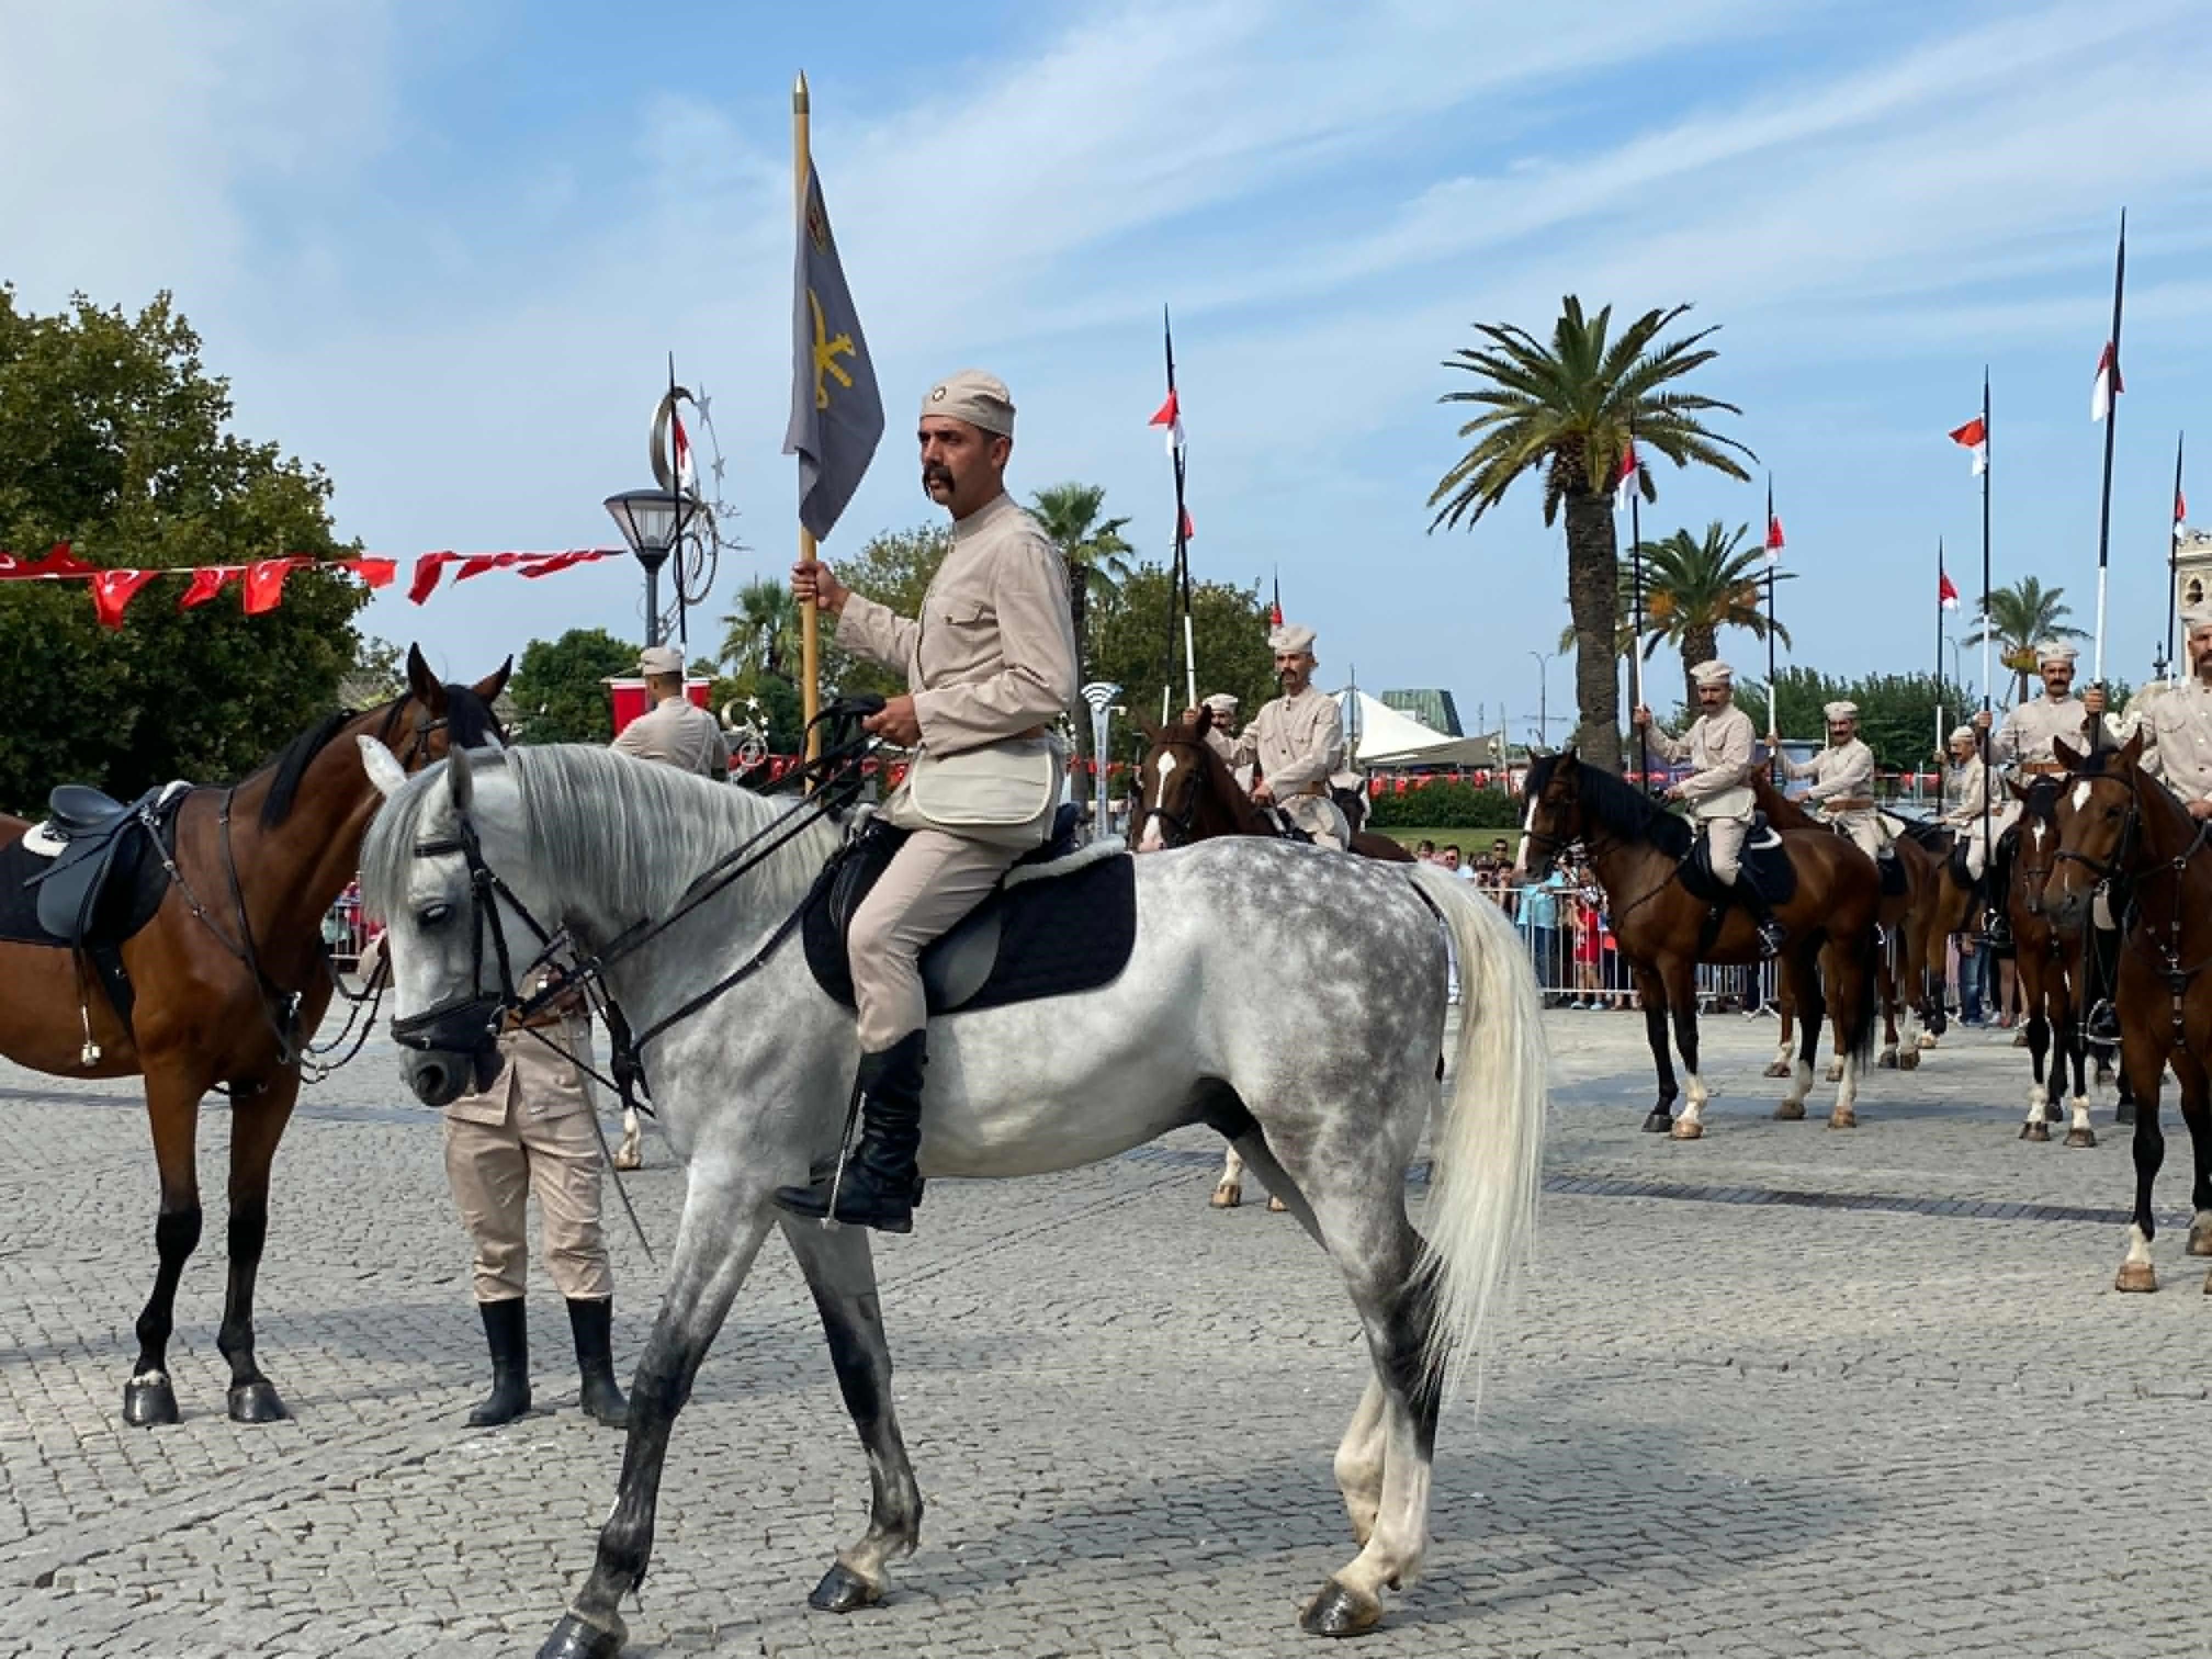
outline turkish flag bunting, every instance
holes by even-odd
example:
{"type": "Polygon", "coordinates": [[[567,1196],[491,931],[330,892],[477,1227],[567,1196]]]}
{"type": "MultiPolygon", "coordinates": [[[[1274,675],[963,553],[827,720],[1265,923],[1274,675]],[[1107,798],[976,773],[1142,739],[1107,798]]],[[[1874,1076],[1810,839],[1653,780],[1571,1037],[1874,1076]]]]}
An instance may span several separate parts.
{"type": "Polygon", "coordinates": [[[100,570],[93,577],[91,585],[99,622],[104,628],[118,629],[123,625],[125,608],[138,591],[163,573],[159,570],[118,568],[100,570]]]}
{"type": "Polygon", "coordinates": [[[471,556],[463,560],[454,576],[455,583],[471,579],[492,569],[509,568],[517,562],[521,556],[510,552],[495,554],[471,556]]]}
{"type": "Polygon", "coordinates": [[[312,559],[298,556],[285,556],[253,562],[246,571],[244,610],[246,615],[262,615],[280,606],[282,600],[282,589],[285,579],[293,569],[315,562],[312,559]]]}
{"type": "Polygon", "coordinates": [[[350,571],[362,578],[368,587],[373,591],[389,586],[396,578],[397,561],[391,558],[367,556],[328,562],[332,567],[350,571]]]}
{"type": "Polygon", "coordinates": [[[460,556],[450,551],[425,553],[417,558],[408,596],[410,601],[418,605],[424,604],[441,580],[446,565],[457,560],[460,556]]]}
{"type": "Polygon", "coordinates": [[[74,558],[70,543],[57,543],[46,555],[28,562],[12,561],[11,567],[0,571],[0,575],[10,579],[44,579],[91,576],[96,568],[74,558]]]}
{"type": "Polygon", "coordinates": [[[191,580],[178,605],[180,610],[194,609],[215,599],[226,586],[245,576],[245,566],[215,566],[194,568],[190,573],[191,580]]]}

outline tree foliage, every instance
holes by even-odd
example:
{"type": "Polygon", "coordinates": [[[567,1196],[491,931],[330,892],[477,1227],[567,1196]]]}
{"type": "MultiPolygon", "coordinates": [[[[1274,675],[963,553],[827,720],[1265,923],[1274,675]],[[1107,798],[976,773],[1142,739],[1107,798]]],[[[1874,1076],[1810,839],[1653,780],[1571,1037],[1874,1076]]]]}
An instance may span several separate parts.
{"type": "Polygon", "coordinates": [[[613,736],[611,696],[605,679],[636,674],[640,647],[598,628],[569,629],[554,641],[532,640],[525,647],[507,690],[515,709],[516,739],[526,743],[608,743],[613,736]]]}
{"type": "MultiPolygon", "coordinates": [[[[198,337],[162,294],[133,316],[77,296],[67,310],[46,317],[29,313],[0,284],[0,548],[34,556],[63,541],[90,563],[147,568],[244,562],[283,554],[339,556],[327,511],[331,483],[322,471],[228,431],[233,409],[227,380],[205,370],[198,337]]],[[[139,592],[118,630],[100,629],[83,582],[0,583],[0,685],[9,688],[0,732],[0,806],[35,809],[57,782],[86,781],[126,797],[170,777],[221,778],[249,771],[334,702],[359,645],[353,623],[367,593],[352,576],[301,568],[288,577],[278,610],[246,617],[234,592],[187,613],[176,609],[182,582],[168,578],[139,592]]]]}
{"type": "Polygon", "coordinates": [[[765,578],[749,581],[738,590],[733,609],[722,618],[726,629],[720,652],[721,662],[732,677],[741,677],[757,672],[793,682],[801,672],[803,609],[782,579],[765,578]]]}
{"type": "Polygon", "coordinates": [[[2063,601],[2063,587],[2044,588],[2037,577],[2028,576],[2015,583],[1990,590],[1987,618],[1978,617],[1963,643],[1969,647],[1980,646],[1986,633],[1999,651],[2002,665],[2014,673],[2014,702],[2027,696],[2030,676],[2036,671],[2035,649],[2047,641],[2071,641],[2088,638],[2087,632],[2067,623],[2072,608],[2063,601]]]}
{"type": "MultiPolygon", "coordinates": [[[[1566,514],[1569,599],[1577,637],[1577,739],[1592,763],[1619,769],[1616,556],[1612,491],[1632,434],[1641,458],[1656,453],[1680,468],[1696,464],[1743,480],[1748,448],[1705,425],[1709,415],[1741,413],[1735,405],[1680,388],[1677,383],[1714,359],[1709,328],[1664,341],[1660,337],[1689,310],[1687,306],[1648,311],[1612,337],[1609,306],[1587,317],[1577,296],[1569,295],[1547,343],[1513,324],[1477,324],[1478,347],[1460,349],[1443,366],[1474,376],[1477,387],[1443,394],[1443,403],[1474,404],[1482,410],[1458,429],[1469,446],[1431,492],[1432,527],[1478,522],[1525,473],[1540,474],[1545,524],[1566,514]]],[[[1639,468],[1638,484],[1647,501],[1657,499],[1649,461],[1639,468]]]]}
{"type": "MultiPolygon", "coordinates": [[[[1093,602],[1111,602],[1130,574],[1129,559],[1134,552],[1121,532],[1130,521],[1126,516],[1102,521],[1104,487],[1069,481],[1039,491],[1033,496],[1030,510],[1064,560],[1079,670],[1089,663],[1089,614],[1093,602]]],[[[1079,672],[1079,684],[1088,680],[1088,674],[1079,672]]]]}
{"type": "MultiPolygon", "coordinates": [[[[926,525],[902,531],[882,532],[868,539],[851,559],[834,562],[837,576],[845,585],[907,617],[918,617],[923,598],[953,543],[949,527],[926,525]]],[[[822,620],[822,676],[823,694],[867,692],[893,695],[907,690],[905,673],[866,659],[836,644],[836,619],[825,613],[822,620]]]]}
{"type": "MultiPolygon", "coordinates": [[[[1165,567],[1147,562],[1131,572],[1113,599],[1093,615],[1091,677],[1121,685],[1121,702],[1130,715],[1115,720],[1115,759],[1139,758],[1144,746],[1136,716],[1158,720],[1164,689],[1170,716],[1181,713],[1188,691],[1180,663],[1180,610],[1174,605],[1174,585],[1165,567]],[[1176,630],[1176,665],[1170,684],[1167,656],[1171,624],[1176,630]]],[[[1226,691],[1239,697],[1241,720],[1249,723],[1262,702],[1278,694],[1268,641],[1270,606],[1261,599],[1258,587],[1203,581],[1192,589],[1193,641],[1199,670],[1199,696],[1226,691]]],[[[1332,684],[1325,666],[1316,678],[1332,684]]]]}
{"type": "Polygon", "coordinates": [[[1523,805],[1499,787],[1479,786],[1455,779],[1412,780],[1402,793],[1389,788],[1371,798],[1370,823],[1378,829],[1417,826],[1461,829],[1511,830],[1520,826],[1523,805]]]}
{"type": "MultiPolygon", "coordinates": [[[[1944,733],[1962,721],[1967,713],[1963,689],[1925,673],[1869,675],[1848,679],[1794,665],[1780,671],[1775,678],[1779,733],[1786,738],[1817,741],[1826,736],[1825,706],[1832,701],[1847,700],[1859,706],[1859,735],[1875,752],[1877,765],[1887,771],[1924,769],[1932,764],[1937,748],[1937,708],[1940,697],[1944,733]]],[[[1759,682],[1738,679],[1736,698],[1762,734],[1767,730],[1767,689],[1759,682]]]]}

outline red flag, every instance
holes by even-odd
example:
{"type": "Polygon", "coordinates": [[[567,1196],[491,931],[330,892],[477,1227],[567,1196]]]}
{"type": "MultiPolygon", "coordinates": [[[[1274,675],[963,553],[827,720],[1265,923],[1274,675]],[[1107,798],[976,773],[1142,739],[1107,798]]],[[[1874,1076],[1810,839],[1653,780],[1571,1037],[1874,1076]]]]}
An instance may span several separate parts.
{"type": "Polygon", "coordinates": [[[2108,339],[2100,354],[2093,386],[2092,422],[2102,422],[2108,416],[2113,398],[2124,392],[2115,343],[2108,339]]]}
{"type": "Polygon", "coordinates": [[[92,579],[91,586],[100,625],[111,629],[118,629],[123,625],[125,608],[138,591],[163,573],[159,570],[115,568],[99,571],[92,579]]]}
{"type": "Polygon", "coordinates": [[[417,605],[423,605],[439,583],[446,565],[460,557],[450,550],[422,554],[416,560],[408,596],[410,601],[417,605]]]}
{"type": "Polygon", "coordinates": [[[70,542],[55,544],[47,554],[27,562],[15,561],[9,568],[0,570],[0,575],[9,579],[49,579],[93,575],[96,568],[74,558],[70,542]]]}
{"type": "Polygon", "coordinates": [[[1768,562],[1778,562],[1780,551],[1786,546],[1782,520],[1770,509],[1765,546],[1768,562]]]}
{"type": "Polygon", "coordinates": [[[332,567],[350,571],[362,578],[368,587],[374,591],[390,585],[396,578],[397,560],[374,556],[330,561],[332,567]]]}
{"type": "Polygon", "coordinates": [[[1952,441],[1972,452],[1972,476],[1979,476],[1986,470],[1988,456],[1988,435],[1986,423],[1979,415],[1948,434],[1952,441]]]}
{"type": "Polygon", "coordinates": [[[1180,416],[1178,392],[1170,388],[1166,399],[1148,422],[1149,425],[1166,427],[1168,452],[1172,455],[1183,446],[1184,434],[1180,416]]]}
{"type": "Polygon", "coordinates": [[[679,413],[675,413],[672,419],[672,445],[674,452],[676,476],[679,489],[690,493],[696,493],[696,476],[690,442],[679,413]]]}
{"type": "Polygon", "coordinates": [[[314,562],[312,559],[295,556],[255,561],[246,571],[244,610],[246,615],[260,615],[279,607],[282,601],[282,589],[285,579],[293,569],[314,562]]]}
{"type": "Polygon", "coordinates": [[[2176,540],[2181,537],[2186,515],[2185,495],[2178,483],[2174,505],[2174,534],[2176,540]]]}
{"type": "Polygon", "coordinates": [[[178,603],[180,611],[196,608],[215,599],[225,586],[245,575],[245,566],[215,566],[194,568],[190,572],[191,581],[178,603]]]}
{"type": "Polygon", "coordinates": [[[1280,628],[1284,622],[1284,614],[1279,599],[1271,607],[1270,621],[1273,627],[1280,628]]]}
{"type": "Polygon", "coordinates": [[[1180,534],[1182,540],[1188,541],[1194,538],[1194,524],[1186,507],[1182,512],[1180,534]]]}
{"type": "Polygon", "coordinates": [[[510,568],[517,562],[520,556],[512,551],[495,554],[471,556],[462,561],[454,578],[455,583],[472,578],[491,569],[510,568]]]}
{"type": "Polygon", "coordinates": [[[1960,605],[1960,594],[1954,584],[1939,563],[1939,608],[1945,610],[1957,610],[1960,605]]]}
{"type": "Polygon", "coordinates": [[[1627,508],[1631,494],[1637,486],[1637,480],[1640,469],[1640,464],[1632,441],[1624,448],[1615,483],[1615,508],[1617,512],[1627,508]]]}

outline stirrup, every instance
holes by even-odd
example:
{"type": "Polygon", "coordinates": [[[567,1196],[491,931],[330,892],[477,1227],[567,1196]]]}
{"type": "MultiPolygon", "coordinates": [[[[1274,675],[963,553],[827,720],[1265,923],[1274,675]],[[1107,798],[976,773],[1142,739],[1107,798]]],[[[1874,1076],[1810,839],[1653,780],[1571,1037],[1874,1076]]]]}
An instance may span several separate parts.
{"type": "Polygon", "coordinates": [[[1787,932],[1779,922],[1770,916],[1756,920],[1754,924],[1760,943],[1760,954],[1763,960],[1771,960],[1780,955],[1787,941],[1787,932]]]}

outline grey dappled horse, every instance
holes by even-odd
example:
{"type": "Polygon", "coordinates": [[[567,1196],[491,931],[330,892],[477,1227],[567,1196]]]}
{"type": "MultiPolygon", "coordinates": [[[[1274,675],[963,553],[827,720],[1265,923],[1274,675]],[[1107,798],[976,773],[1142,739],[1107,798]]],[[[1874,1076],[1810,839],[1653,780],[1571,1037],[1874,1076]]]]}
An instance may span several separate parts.
{"type": "MultiPolygon", "coordinates": [[[[1354,1634],[1382,1617],[1381,1590],[1409,1580],[1422,1559],[1435,1430],[1443,1396],[1526,1249],[1538,1189],[1547,1073],[1534,981],[1514,932],[1494,906],[1425,866],[1403,871],[1276,842],[1231,839],[1137,861],[1135,951],[1124,973],[1101,990],[933,1020],[921,1166],[925,1176],[1011,1176],[1062,1170],[1115,1156],[1170,1130],[1203,1122],[1230,1137],[1345,1274],[1375,1369],[1334,1461],[1359,1553],[1325,1583],[1302,1620],[1320,1633],[1354,1634]],[[1450,927],[1466,995],[1452,1104],[1439,1115],[1424,1238],[1406,1217],[1405,1171],[1438,1097],[1447,972],[1441,915],[1450,927]]],[[[645,1577],[672,1423],[770,1226],[780,1225],[811,1288],[872,1474],[871,1523],[817,1587],[814,1605],[845,1612],[882,1597],[887,1562],[915,1548],[922,1504],[896,1419],[867,1233],[781,1218],[770,1194],[835,1157],[858,1052],[852,1016],[820,989],[787,936],[720,999],[650,1042],[643,1058],[668,1142],[688,1164],[688,1188],[666,1292],[638,1364],[619,1492],[588,1577],[542,1654],[611,1656],[626,1637],[617,1601],[645,1577]]],[[[420,1016],[504,990],[473,895],[499,906],[518,975],[536,944],[522,911],[588,951],[672,911],[695,876],[792,806],[596,748],[544,747],[466,757],[410,783],[363,745],[391,799],[372,826],[362,871],[368,905],[388,920],[398,1016],[420,1016]],[[465,823],[514,903],[475,887],[455,842],[465,823]]],[[[796,908],[839,839],[819,823],[605,972],[633,1029],[642,1033],[756,955],[796,908]]],[[[434,1104],[463,1085],[471,1054],[417,1050],[405,1060],[411,1086],[434,1104]]]]}

